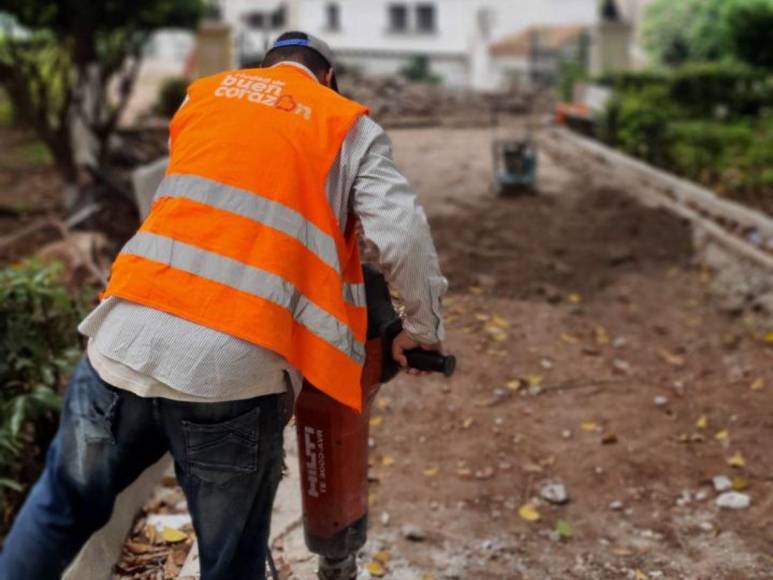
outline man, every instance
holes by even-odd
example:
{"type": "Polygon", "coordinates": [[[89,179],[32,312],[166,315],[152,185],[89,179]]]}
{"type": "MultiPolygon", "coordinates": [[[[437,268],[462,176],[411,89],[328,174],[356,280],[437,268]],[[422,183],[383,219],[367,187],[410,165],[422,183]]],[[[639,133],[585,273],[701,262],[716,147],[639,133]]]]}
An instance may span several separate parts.
{"type": "Polygon", "coordinates": [[[405,306],[404,332],[396,338],[392,355],[405,367],[404,350],[415,348],[439,349],[443,334],[439,302],[446,288],[423,211],[393,161],[389,140],[364,107],[337,94],[332,51],[320,40],[302,33],[284,33],[265,57],[264,68],[229,72],[194,81],[184,104],[170,123],[170,164],[148,218],[116,259],[102,303],[81,323],[80,331],[89,337],[87,355],[76,370],[66,393],[60,428],[49,451],[45,470],[19,514],[0,555],[0,577],[4,580],[42,580],[58,578],[91,534],[109,520],[116,495],[168,450],[173,456],[177,477],[186,495],[200,547],[202,577],[207,580],[264,578],[271,508],[282,469],[282,433],[292,406],[287,377],[297,394],[302,377],[341,402],[357,409],[366,321],[358,238],[370,247],[390,284],[398,291],[405,306]]]}

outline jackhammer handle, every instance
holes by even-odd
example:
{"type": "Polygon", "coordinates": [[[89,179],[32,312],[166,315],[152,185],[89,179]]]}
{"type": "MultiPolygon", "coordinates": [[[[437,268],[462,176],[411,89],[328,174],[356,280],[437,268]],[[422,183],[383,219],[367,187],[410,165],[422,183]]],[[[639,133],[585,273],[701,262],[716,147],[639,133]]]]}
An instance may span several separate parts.
{"type": "Polygon", "coordinates": [[[456,365],[456,358],[452,355],[444,355],[438,352],[425,350],[418,348],[405,351],[408,367],[423,371],[438,372],[443,374],[444,376],[449,377],[454,373],[456,365]]]}

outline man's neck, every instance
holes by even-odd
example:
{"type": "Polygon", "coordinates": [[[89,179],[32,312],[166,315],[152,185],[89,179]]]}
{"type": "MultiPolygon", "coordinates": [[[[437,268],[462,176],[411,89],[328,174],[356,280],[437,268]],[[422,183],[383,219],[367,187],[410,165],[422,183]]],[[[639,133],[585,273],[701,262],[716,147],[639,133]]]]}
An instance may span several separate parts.
{"type": "Polygon", "coordinates": [[[304,65],[294,61],[287,60],[276,63],[269,68],[274,68],[280,66],[291,66],[296,68],[304,72],[313,79],[318,82],[320,82],[316,75],[307,67],[304,65]]]}

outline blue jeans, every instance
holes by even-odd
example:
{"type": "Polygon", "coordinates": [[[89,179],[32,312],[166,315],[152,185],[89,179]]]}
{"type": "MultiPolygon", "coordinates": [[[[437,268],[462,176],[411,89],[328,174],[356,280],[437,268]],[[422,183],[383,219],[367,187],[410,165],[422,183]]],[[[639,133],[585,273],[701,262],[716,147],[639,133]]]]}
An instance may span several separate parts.
{"type": "Polygon", "coordinates": [[[202,578],[206,580],[249,580],[265,578],[266,554],[272,505],[283,467],[283,434],[290,396],[269,395],[247,400],[218,403],[189,403],[157,398],[142,398],[103,382],[84,356],[77,368],[66,391],[59,429],[48,452],[45,468],[17,517],[0,554],[0,580],[45,580],[59,578],[89,537],[110,519],[116,496],[168,450],[174,458],[176,474],[186,496],[199,543],[202,578]]]}

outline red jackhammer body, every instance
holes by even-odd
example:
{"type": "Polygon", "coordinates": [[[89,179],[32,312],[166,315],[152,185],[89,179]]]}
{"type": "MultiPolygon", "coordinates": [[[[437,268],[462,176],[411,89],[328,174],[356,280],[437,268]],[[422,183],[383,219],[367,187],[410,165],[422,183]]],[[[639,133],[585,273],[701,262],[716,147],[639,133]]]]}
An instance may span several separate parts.
{"type": "MultiPolygon", "coordinates": [[[[307,548],[321,556],[319,578],[326,580],[348,580],[356,575],[355,555],[367,540],[368,486],[368,442],[370,406],[381,385],[394,377],[400,368],[391,355],[392,341],[403,328],[393,307],[385,281],[379,273],[366,267],[365,276],[368,310],[368,334],[366,346],[366,359],[362,379],[363,412],[358,413],[333,399],[305,381],[296,405],[296,420],[302,491],[304,532],[307,548]]],[[[454,372],[455,357],[417,349],[406,353],[410,367],[440,372],[448,376],[454,372]]]]}

